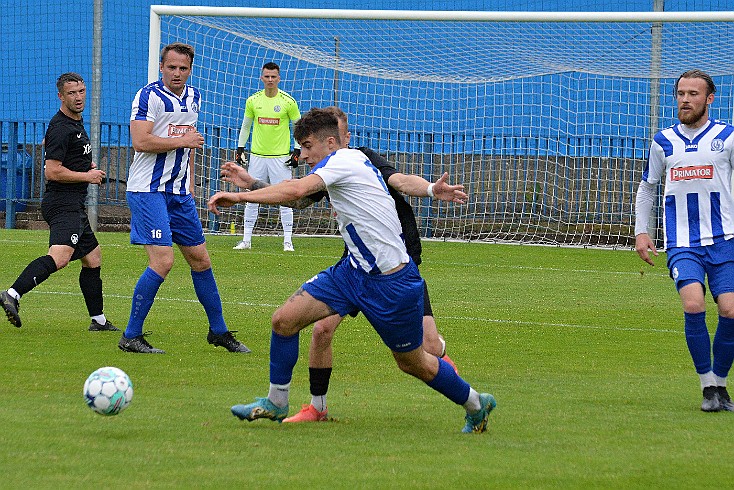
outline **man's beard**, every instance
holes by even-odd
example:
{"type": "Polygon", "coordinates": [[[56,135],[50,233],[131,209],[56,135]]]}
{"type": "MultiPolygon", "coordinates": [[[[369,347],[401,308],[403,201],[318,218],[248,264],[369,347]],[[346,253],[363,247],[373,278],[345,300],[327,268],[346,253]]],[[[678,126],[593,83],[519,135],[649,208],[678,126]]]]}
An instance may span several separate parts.
{"type": "Polygon", "coordinates": [[[679,121],[684,124],[689,125],[698,122],[704,115],[706,110],[706,106],[703,106],[700,110],[686,113],[686,115],[682,115],[679,109],[678,115],[679,121]]]}

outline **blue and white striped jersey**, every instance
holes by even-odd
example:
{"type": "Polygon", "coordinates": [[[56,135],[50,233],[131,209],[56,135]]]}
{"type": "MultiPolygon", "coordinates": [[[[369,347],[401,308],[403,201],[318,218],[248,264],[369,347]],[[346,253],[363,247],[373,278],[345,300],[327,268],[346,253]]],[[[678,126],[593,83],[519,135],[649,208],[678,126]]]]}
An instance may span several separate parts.
{"type": "Polygon", "coordinates": [[[345,148],[336,151],[317,164],[311,171],[323,179],[326,185],[329,198],[335,212],[341,234],[347,245],[352,265],[371,274],[380,274],[410,261],[401,235],[402,231],[393,200],[380,173],[360,150],[345,148]]]}
{"type": "Polygon", "coordinates": [[[734,200],[731,187],[732,169],[734,165],[734,127],[729,124],[711,119],[694,134],[687,135],[684,126],[677,124],[659,132],[654,137],[646,167],[643,173],[643,180],[651,184],[656,184],[665,176],[664,205],[664,224],[665,248],[705,246],[734,237],[734,200]]]}
{"type": "MultiPolygon", "coordinates": [[[[201,98],[199,90],[187,84],[180,98],[165,87],[161,79],[147,85],[138,91],[132,103],[131,121],[136,120],[153,121],[152,134],[163,138],[179,137],[188,132],[196,129],[201,98]]],[[[127,191],[136,192],[165,192],[183,195],[188,194],[189,178],[188,174],[191,148],[180,148],[163,153],[136,152],[128,174],[127,191]]]]}

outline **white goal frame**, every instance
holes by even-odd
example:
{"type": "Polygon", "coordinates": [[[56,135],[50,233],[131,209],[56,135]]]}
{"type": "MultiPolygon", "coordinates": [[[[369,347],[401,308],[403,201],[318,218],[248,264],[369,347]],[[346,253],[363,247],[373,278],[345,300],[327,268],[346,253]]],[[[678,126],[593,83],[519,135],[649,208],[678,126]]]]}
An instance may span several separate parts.
{"type": "Polygon", "coordinates": [[[531,11],[527,12],[515,11],[432,11],[410,10],[363,10],[232,7],[150,5],[150,14],[148,72],[148,82],[158,80],[161,37],[161,15],[181,15],[223,17],[227,16],[273,18],[320,18],[324,19],[446,21],[541,22],[708,22],[734,22],[734,11],[700,12],[553,12],[531,11]]]}
{"type": "MultiPolygon", "coordinates": [[[[643,112],[648,111],[646,133],[649,137],[660,129],[660,69],[661,41],[656,36],[656,29],[664,23],[688,24],[693,23],[734,23],[734,11],[704,12],[569,12],[469,11],[375,10],[266,8],[151,5],[150,12],[148,79],[153,82],[159,78],[159,61],[162,35],[161,24],[163,16],[202,17],[235,17],[255,19],[318,19],[354,21],[419,21],[449,23],[455,22],[488,23],[530,23],[543,24],[564,23],[651,24],[649,64],[649,106],[640,106],[643,112]]],[[[615,238],[604,237],[599,240],[588,237],[598,232],[595,221],[563,221],[564,226],[578,229],[570,232],[571,238],[564,237],[562,231],[553,236],[553,231],[526,238],[529,229],[539,229],[533,221],[533,211],[530,211],[530,222],[525,207],[527,202],[523,201],[519,229],[503,230],[498,237],[486,238],[482,230],[477,236],[470,221],[467,230],[457,234],[452,231],[440,238],[492,241],[499,241],[577,246],[609,246],[613,248],[630,248],[635,238],[627,231],[607,232],[605,227],[618,225],[603,223],[601,233],[617,233],[615,238]]],[[[520,192],[535,205],[535,197],[555,183],[542,180],[553,165],[552,160],[541,162],[540,177],[535,175],[520,192]]],[[[630,193],[626,188],[624,195],[625,216],[630,216],[630,193]]],[[[515,186],[523,186],[523,172],[516,172],[512,177],[515,186]]],[[[616,167],[607,174],[590,177],[600,180],[614,177],[619,169],[616,167]]],[[[597,186],[584,199],[596,199],[591,193],[600,194],[611,191],[597,186]]],[[[489,166],[502,164],[501,152],[499,157],[490,157],[485,161],[489,166]]],[[[600,207],[616,205],[616,201],[598,201],[600,207]]],[[[654,237],[660,222],[650,223],[651,233],[654,237]]],[[[210,164],[205,164],[203,172],[215,175],[210,164]]],[[[212,148],[221,155],[227,150],[227,146],[212,148]]],[[[417,168],[408,160],[407,174],[417,168]]],[[[215,223],[209,230],[219,231],[219,224],[215,223]]],[[[555,196],[553,207],[564,198],[555,196]]],[[[334,233],[334,228],[329,228],[325,234],[334,233]]],[[[478,179],[488,178],[480,172],[478,179]]],[[[449,212],[447,221],[455,219],[449,212]]],[[[652,219],[660,220],[659,214],[652,219]]],[[[628,224],[619,229],[629,228],[628,224]]],[[[237,217],[227,217],[233,221],[237,217]]]]}

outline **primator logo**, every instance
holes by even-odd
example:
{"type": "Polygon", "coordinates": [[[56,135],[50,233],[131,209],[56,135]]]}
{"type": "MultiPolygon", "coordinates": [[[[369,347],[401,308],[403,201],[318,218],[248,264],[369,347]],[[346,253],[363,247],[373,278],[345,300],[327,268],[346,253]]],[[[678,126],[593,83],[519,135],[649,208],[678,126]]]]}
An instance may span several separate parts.
{"type": "Polygon", "coordinates": [[[703,165],[699,166],[694,166],[675,168],[671,168],[671,172],[670,177],[671,181],[695,180],[698,179],[713,179],[714,171],[713,165],[703,165]]]}
{"type": "Polygon", "coordinates": [[[189,132],[195,131],[197,129],[191,125],[179,125],[169,124],[168,129],[168,137],[180,137],[184,135],[189,132]]]}
{"type": "Polygon", "coordinates": [[[258,123],[262,125],[272,125],[276,126],[280,124],[280,119],[278,118],[258,117],[258,123]]]}

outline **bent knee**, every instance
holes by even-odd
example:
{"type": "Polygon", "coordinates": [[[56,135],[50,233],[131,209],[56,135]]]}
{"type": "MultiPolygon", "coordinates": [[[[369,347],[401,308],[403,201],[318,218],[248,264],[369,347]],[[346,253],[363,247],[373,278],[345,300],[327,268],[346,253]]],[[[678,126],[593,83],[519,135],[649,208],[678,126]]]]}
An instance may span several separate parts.
{"type": "Polygon", "coordinates": [[[271,321],[272,330],[279,335],[284,336],[290,336],[296,334],[299,330],[296,323],[291,317],[283,313],[282,309],[277,309],[272,316],[271,321]]]}

